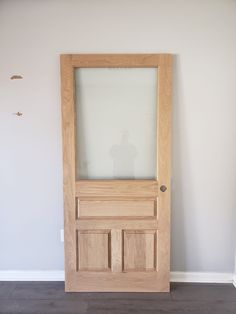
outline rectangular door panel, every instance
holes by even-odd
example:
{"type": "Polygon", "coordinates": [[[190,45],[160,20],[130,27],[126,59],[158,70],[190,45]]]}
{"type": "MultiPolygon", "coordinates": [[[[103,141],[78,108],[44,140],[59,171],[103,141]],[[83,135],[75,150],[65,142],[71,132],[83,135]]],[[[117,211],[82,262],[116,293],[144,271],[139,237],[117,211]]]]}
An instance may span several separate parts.
{"type": "Polygon", "coordinates": [[[110,271],[111,250],[110,235],[110,231],[102,230],[79,230],[77,233],[77,239],[78,243],[77,247],[78,249],[77,251],[78,271],[82,270],[91,271],[110,271]]]}
{"type": "Polygon", "coordinates": [[[158,196],[158,180],[81,180],[75,182],[76,196],[79,198],[104,198],[106,197],[110,199],[117,198],[124,199],[137,198],[141,199],[145,198],[154,199],[158,196]]]}
{"type": "Polygon", "coordinates": [[[123,256],[124,262],[123,261],[124,268],[123,266],[124,271],[156,271],[156,256],[157,252],[156,243],[156,230],[125,230],[123,233],[123,249],[124,251],[123,256]]]}
{"type": "Polygon", "coordinates": [[[121,200],[78,200],[78,218],[107,218],[122,217],[126,218],[129,217],[144,218],[148,217],[150,218],[154,218],[156,213],[156,201],[152,200],[125,200],[127,201],[121,200]]]}

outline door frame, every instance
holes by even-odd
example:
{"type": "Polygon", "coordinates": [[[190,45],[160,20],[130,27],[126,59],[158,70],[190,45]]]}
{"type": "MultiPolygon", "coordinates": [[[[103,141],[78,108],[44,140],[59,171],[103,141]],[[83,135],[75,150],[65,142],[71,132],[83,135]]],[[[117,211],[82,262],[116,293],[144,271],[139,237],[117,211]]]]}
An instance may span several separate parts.
{"type": "Polygon", "coordinates": [[[158,253],[161,257],[158,262],[158,269],[163,271],[165,284],[158,290],[165,291],[169,291],[170,255],[170,219],[171,173],[171,123],[172,101],[172,54],[64,54],[60,56],[61,70],[61,92],[62,114],[63,154],[63,172],[64,208],[65,260],[65,287],[66,291],[73,291],[72,269],[76,269],[76,261],[74,255],[73,249],[76,245],[75,241],[74,232],[71,227],[75,223],[77,206],[76,197],[76,190],[75,153],[76,135],[75,122],[75,87],[74,68],[107,68],[111,67],[138,68],[154,67],[158,68],[157,118],[157,166],[156,180],[158,180],[158,236],[159,240],[158,253]],[[159,188],[163,186],[167,188],[164,192],[159,188]]]}

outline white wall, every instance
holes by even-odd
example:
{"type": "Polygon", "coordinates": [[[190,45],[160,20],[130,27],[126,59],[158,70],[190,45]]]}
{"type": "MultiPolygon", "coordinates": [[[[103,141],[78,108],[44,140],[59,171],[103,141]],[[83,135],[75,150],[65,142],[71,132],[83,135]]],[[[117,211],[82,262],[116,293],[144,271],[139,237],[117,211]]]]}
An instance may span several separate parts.
{"type": "Polygon", "coordinates": [[[62,171],[59,61],[59,53],[105,52],[130,53],[167,52],[175,54],[174,67],[173,162],[172,241],[172,271],[206,271],[233,272],[235,239],[233,216],[236,202],[235,184],[236,180],[235,162],[236,158],[235,133],[236,99],[235,77],[236,63],[236,1],[232,0],[144,0],[95,0],[91,1],[53,0],[44,1],[14,0],[1,0],[0,5],[0,154],[0,269],[33,269],[38,270],[63,269],[63,246],[60,240],[60,229],[63,225],[62,171]],[[10,76],[17,73],[23,76],[23,80],[11,81],[10,76]],[[18,117],[11,113],[22,111],[24,116],[18,117]]]}

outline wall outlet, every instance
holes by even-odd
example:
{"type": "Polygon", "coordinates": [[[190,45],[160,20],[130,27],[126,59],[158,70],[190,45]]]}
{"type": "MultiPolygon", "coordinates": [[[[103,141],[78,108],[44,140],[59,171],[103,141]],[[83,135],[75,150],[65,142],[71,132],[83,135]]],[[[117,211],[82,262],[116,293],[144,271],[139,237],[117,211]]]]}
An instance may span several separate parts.
{"type": "Polygon", "coordinates": [[[61,242],[64,242],[64,229],[61,229],[60,232],[60,236],[61,242]]]}

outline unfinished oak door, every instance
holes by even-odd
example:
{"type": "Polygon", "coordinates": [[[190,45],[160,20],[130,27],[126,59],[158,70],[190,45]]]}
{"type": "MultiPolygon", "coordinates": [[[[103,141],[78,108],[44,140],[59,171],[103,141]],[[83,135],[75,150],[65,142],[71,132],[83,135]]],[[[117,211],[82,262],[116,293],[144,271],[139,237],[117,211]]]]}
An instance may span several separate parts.
{"type": "Polygon", "coordinates": [[[170,246],[170,168],[171,130],[171,84],[172,58],[170,54],[74,54],[61,56],[61,84],[64,180],[65,264],[65,291],[116,291],[169,292],[170,246]]]}

